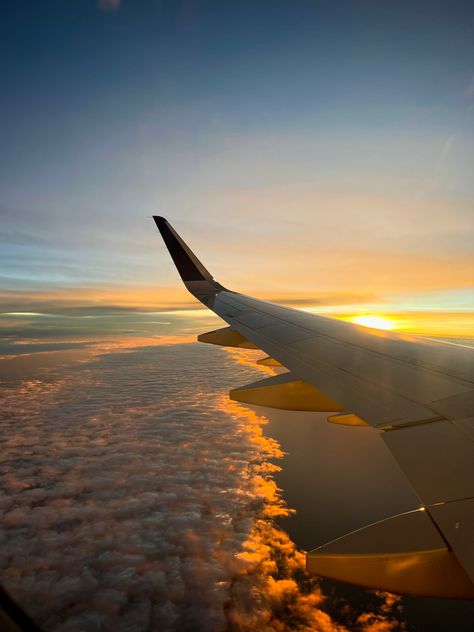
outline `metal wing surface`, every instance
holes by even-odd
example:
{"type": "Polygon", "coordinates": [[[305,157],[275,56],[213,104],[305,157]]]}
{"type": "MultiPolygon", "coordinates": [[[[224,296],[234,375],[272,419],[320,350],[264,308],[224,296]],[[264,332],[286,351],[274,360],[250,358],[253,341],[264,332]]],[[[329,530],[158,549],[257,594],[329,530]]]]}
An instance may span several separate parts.
{"type": "Polygon", "coordinates": [[[431,340],[362,327],[255,299],[227,289],[216,281],[164,218],[154,217],[155,221],[185,285],[192,294],[227,323],[228,327],[200,335],[197,340],[215,344],[264,350],[269,356],[260,363],[284,367],[289,371],[231,391],[230,397],[240,402],[290,410],[327,411],[329,422],[354,426],[354,433],[369,427],[379,433],[420,498],[420,508],[371,525],[333,541],[307,554],[307,569],[317,574],[396,593],[456,598],[474,598],[474,349],[431,340]]]}

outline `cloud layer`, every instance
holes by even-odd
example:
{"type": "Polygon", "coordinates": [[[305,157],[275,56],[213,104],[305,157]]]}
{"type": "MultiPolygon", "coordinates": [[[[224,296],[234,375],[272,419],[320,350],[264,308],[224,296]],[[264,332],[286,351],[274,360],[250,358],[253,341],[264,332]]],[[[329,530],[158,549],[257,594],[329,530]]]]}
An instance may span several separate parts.
{"type": "MultiPolygon", "coordinates": [[[[304,572],[304,556],[273,521],[287,514],[272,476],[276,468],[269,460],[280,456],[278,443],[262,435],[263,417],[228,401],[223,393],[238,379],[254,380],[256,371],[217,349],[180,345],[111,352],[76,366],[44,369],[40,377],[4,387],[3,433],[6,438],[0,461],[2,530],[0,550],[0,579],[46,630],[69,632],[104,630],[125,631],[158,630],[300,630],[343,631],[344,625],[327,615],[327,602],[315,579],[304,572]]],[[[398,624],[382,608],[392,611],[383,595],[378,613],[355,612],[350,617],[358,630],[391,630],[398,624]]]]}

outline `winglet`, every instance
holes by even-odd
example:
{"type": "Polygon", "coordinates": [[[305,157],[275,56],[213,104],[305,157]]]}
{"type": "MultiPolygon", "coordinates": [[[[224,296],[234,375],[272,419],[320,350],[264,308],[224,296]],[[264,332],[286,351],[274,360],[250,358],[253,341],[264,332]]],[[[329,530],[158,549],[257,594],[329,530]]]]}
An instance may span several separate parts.
{"type": "Polygon", "coordinates": [[[171,226],[164,217],[157,216],[152,216],[160,232],[178,271],[184,283],[191,281],[213,281],[213,277],[171,226]]]}
{"type": "Polygon", "coordinates": [[[158,216],[153,216],[155,222],[161,234],[169,252],[184,283],[189,292],[208,307],[212,310],[216,294],[226,289],[216,281],[174,229],[170,225],[165,218],[158,216]]]}

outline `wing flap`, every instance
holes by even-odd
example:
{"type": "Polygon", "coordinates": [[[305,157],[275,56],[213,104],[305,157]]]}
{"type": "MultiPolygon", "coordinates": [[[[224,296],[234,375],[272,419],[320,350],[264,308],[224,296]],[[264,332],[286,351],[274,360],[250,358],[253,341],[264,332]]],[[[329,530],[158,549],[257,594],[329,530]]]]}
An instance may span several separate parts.
{"type": "Polygon", "coordinates": [[[312,551],[307,556],[307,569],[315,574],[367,587],[396,593],[424,596],[465,599],[474,598],[474,585],[433,524],[427,512],[418,510],[393,517],[357,530],[312,551]]]}
{"type": "Polygon", "coordinates": [[[474,583],[474,549],[473,545],[474,523],[474,498],[470,498],[448,503],[444,503],[431,507],[429,511],[433,519],[454,552],[462,560],[462,564],[474,583]]]}
{"type": "Polygon", "coordinates": [[[405,473],[421,499],[427,505],[470,497],[474,496],[474,454],[472,442],[451,422],[444,420],[432,423],[399,429],[381,434],[383,440],[405,473]]]}

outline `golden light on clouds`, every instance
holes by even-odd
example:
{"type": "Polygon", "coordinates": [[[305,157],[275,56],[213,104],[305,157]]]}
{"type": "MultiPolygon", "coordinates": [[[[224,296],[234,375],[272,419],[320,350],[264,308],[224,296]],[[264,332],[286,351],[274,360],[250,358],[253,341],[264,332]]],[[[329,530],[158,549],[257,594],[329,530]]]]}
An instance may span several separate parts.
{"type": "MultiPolygon", "coordinates": [[[[326,632],[348,632],[348,628],[333,620],[322,608],[325,598],[316,577],[307,574],[305,568],[305,551],[298,549],[287,533],[276,524],[275,520],[291,516],[296,512],[287,505],[273,475],[282,468],[271,461],[284,457],[284,453],[278,441],[263,433],[263,427],[270,422],[268,418],[241,404],[231,400],[224,394],[215,404],[236,421],[236,431],[241,433],[253,447],[256,455],[263,455],[263,459],[255,458],[249,463],[248,476],[243,481],[251,485],[253,498],[260,503],[260,512],[248,536],[242,544],[242,548],[235,556],[240,574],[253,577],[253,592],[259,591],[280,614],[283,604],[285,613],[292,613],[289,622],[280,615],[278,620],[273,617],[271,611],[236,609],[232,602],[229,608],[229,621],[240,629],[260,629],[265,618],[268,630],[318,630],[326,632]]],[[[378,612],[369,611],[360,613],[357,617],[357,628],[362,632],[388,632],[398,629],[404,629],[404,624],[393,617],[393,610],[401,598],[389,593],[378,592],[382,603],[378,612]]],[[[266,373],[270,368],[254,365],[255,353],[238,349],[225,348],[237,365],[252,366],[266,373]]]]}
{"type": "Polygon", "coordinates": [[[175,287],[141,286],[137,287],[129,286],[54,288],[34,291],[18,291],[0,290],[0,311],[11,313],[15,312],[28,313],[79,313],[94,313],[94,310],[104,310],[115,308],[149,311],[154,310],[159,311],[191,309],[197,306],[197,302],[177,283],[175,287]]]}

